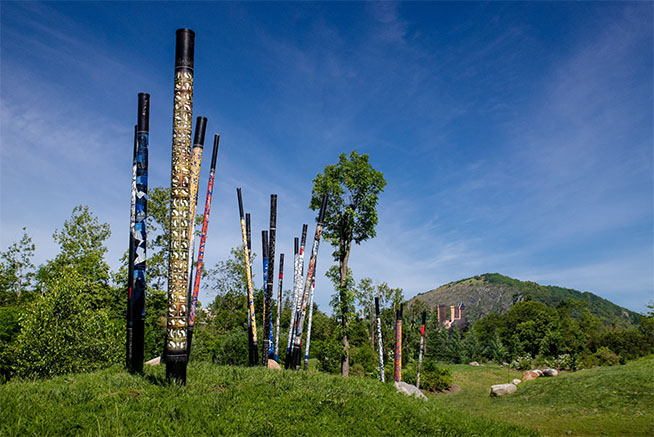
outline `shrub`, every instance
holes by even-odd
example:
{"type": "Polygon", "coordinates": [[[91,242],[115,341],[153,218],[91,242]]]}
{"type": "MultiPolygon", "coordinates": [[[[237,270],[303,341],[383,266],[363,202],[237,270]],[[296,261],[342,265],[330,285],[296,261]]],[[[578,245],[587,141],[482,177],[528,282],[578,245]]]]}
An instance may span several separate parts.
{"type": "Polygon", "coordinates": [[[86,285],[85,281],[76,271],[65,270],[55,276],[50,284],[45,295],[41,298],[20,317],[21,332],[18,337],[16,347],[16,366],[17,374],[24,377],[45,377],[74,372],[90,371],[117,363],[123,363],[125,359],[124,341],[125,337],[124,324],[118,325],[118,321],[110,319],[107,309],[93,309],[85,295],[86,285]]]}
{"type": "Polygon", "coordinates": [[[569,354],[563,354],[553,358],[548,358],[544,360],[544,364],[548,367],[557,369],[561,370],[576,370],[577,366],[576,360],[574,356],[569,354]]]}
{"type": "Polygon", "coordinates": [[[361,377],[366,376],[366,371],[364,367],[360,364],[356,363],[349,368],[349,374],[350,376],[354,376],[361,377]]]}
{"type": "Polygon", "coordinates": [[[620,356],[615,353],[606,347],[600,347],[594,354],[597,359],[600,366],[611,366],[615,365],[620,364],[621,360],[620,356]]]}
{"type": "Polygon", "coordinates": [[[510,367],[516,370],[527,370],[532,368],[533,364],[533,359],[531,354],[527,353],[526,355],[518,357],[510,363],[510,367]]]}

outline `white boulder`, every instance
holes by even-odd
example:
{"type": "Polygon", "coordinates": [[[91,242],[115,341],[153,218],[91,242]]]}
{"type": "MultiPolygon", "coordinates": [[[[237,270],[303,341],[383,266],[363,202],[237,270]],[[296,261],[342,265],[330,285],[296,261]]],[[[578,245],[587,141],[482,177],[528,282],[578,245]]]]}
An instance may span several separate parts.
{"type": "Polygon", "coordinates": [[[402,381],[394,383],[396,388],[397,392],[404,394],[408,396],[412,396],[418,399],[427,400],[427,397],[415,386],[402,381]]]}
{"type": "Polygon", "coordinates": [[[490,396],[494,396],[496,397],[503,396],[509,394],[515,393],[517,390],[517,386],[511,383],[503,384],[492,385],[491,388],[490,396]]]}

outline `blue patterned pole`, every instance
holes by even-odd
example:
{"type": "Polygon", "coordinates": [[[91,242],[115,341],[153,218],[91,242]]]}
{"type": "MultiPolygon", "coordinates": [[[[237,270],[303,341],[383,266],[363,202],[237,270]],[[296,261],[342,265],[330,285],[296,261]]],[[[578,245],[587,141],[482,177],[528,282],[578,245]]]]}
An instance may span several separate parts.
{"type": "Polygon", "coordinates": [[[141,372],[143,368],[144,348],[145,304],[146,282],[146,248],[147,244],[146,229],[148,180],[148,156],[150,95],[145,93],[139,93],[138,100],[137,145],[136,162],[136,174],[135,178],[136,188],[134,202],[134,222],[132,262],[133,277],[129,302],[131,317],[131,328],[132,332],[131,345],[129,369],[136,372],[141,372]]]}

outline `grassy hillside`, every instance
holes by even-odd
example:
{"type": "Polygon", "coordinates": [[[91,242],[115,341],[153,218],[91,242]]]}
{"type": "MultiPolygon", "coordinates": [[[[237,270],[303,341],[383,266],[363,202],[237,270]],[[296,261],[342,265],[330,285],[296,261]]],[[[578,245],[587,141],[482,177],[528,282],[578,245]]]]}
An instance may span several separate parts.
{"type": "Polygon", "coordinates": [[[467,365],[450,365],[454,383],[462,387],[461,391],[452,394],[434,396],[436,403],[470,413],[478,417],[487,417],[525,426],[547,435],[584,435],[591,436],[608,435],[651,436],[654,432],[654,355],[619,366],[594,368],[571,373],[563,373],[554,378],[541,378],[519,384],[517,393],[499,398],[490,398],[489,393],[490,385],[507,382],[514,377],[520,378],[520,373],[493,365],[475,367],[467,365]]]}
{"type": "Polygon", "coordinates": [[[0,435],[70,435],[74,434],[121,435],[434,435],[535,435],[534,431],[485,418],[478,418],[436,402],[426,402],[396,394],[392,384],[384,384],[372,379],[348,378],[308,372],[273,371],[261,368],[220,367],[200,363],[189,366],[189,384],[185,387],[164,384],[164,367],[148,368],[144,377],[130,375],[118,368],[87,374],[72,375],[34,382],[13,381],[0,387],[0,435]]]}
{"type": "Polygon", "coordinates": [[[586,303],[590,312],[602,320],[605,324],[623,328],[629,327],[638,322],[638,314],[591,293],[554,286],[544,286],[533,282],[517,280],[497,273],[488,273],[446,284],[433,290],[420,294],[413,298],[423,301],[429,308],[433,308],[440,304],[444,304],[448,306],[464,302],[469,322],[473,322],[491,312],[502,313],[506,311],[516,302],[527,299],[542,302],[550,306],[557,306],[562,300],[575,299],[586,303]]]}

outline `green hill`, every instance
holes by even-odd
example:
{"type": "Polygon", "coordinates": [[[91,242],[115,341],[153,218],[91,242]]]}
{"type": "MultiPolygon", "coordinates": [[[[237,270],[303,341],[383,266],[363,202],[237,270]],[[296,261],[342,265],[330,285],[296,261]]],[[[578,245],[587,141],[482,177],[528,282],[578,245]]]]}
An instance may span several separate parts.
{"type": "Polygon", "coordinates": [[[173,435],[177,436],[228,435],[362,435],[484,435],[513,436],[536,435],[532,430],[486,418],[479,418],[433,402],[414,399],[396,393],[392,383],[384,383],[368,378],[343,378],[339,376],[310,372],[276,371],[260,368],[217,366],[205,363],[193,363],[189,368],[187,387],[165,384],[163,366],[147,367],[145,376],[131,375],[117,367],[88,374],[68,375],[40,381],[12,381],[0,387],[0,435],[173,435]]]}
{"type": "Polygon", "coordinates": [[[495,273],[488,273],[450,283],[424,293],[419,294],[409,301],[409,306],[413,300],[419,300],[425,303],[430,309],[434,309],[438,304],[454,305],[464,302],[466,314],[468,321],[473,322],[492,312],[501,314],[509,309],[516,302],[529,299],[542,302],[554,307],[563,301],[573,299],[585,303],[591,313],[607,325],[623,328],[629,327],[637,323],[639,318],[638,314],[615,304],[594,294],[556,286],[545,286],[529,281],[522,281],[495,273]]]}

